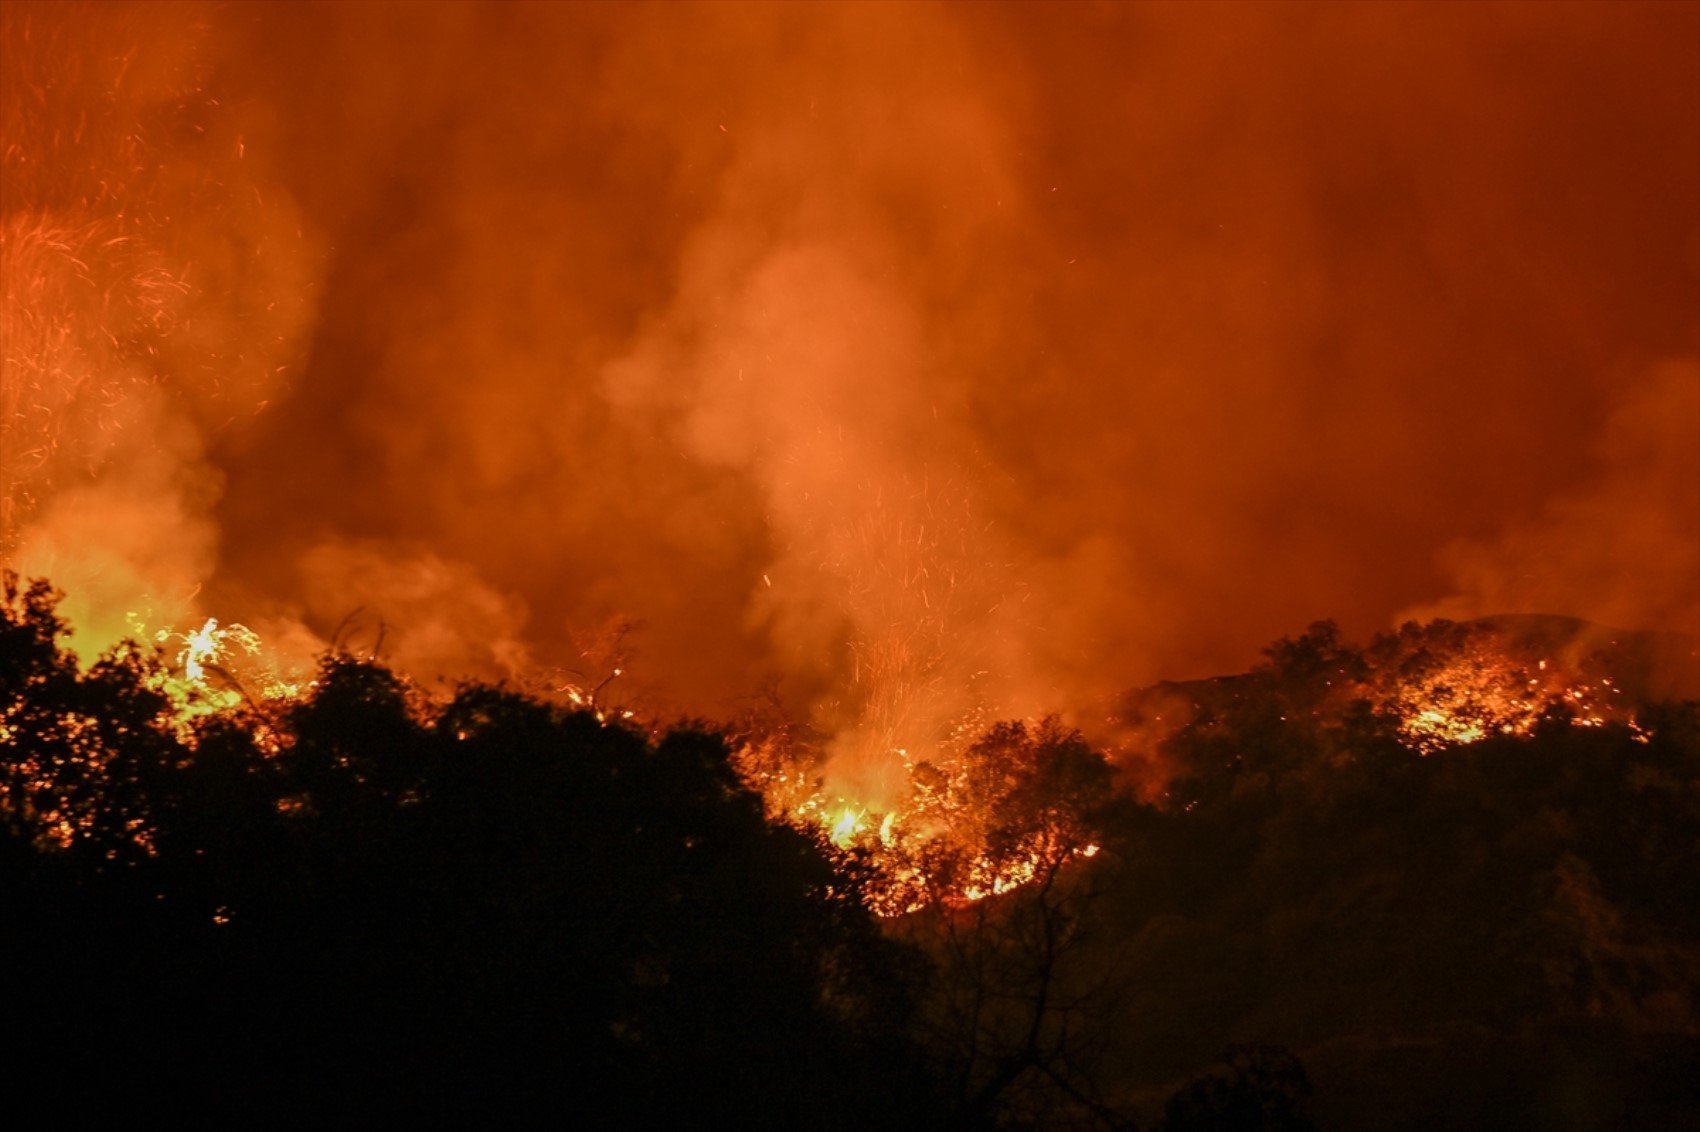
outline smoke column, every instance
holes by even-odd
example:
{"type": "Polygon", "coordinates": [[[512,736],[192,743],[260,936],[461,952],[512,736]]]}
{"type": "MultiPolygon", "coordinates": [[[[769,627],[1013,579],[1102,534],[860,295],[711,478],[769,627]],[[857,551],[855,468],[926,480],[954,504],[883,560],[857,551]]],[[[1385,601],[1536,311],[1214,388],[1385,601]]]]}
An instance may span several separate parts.
{"type": "Polygon", "coordinates": [[[281,387],[313,305],[315,277],[299,217],[286,193],[272,193],[246,156],[241,127],[208,87],[202,47],[211,32],[192,9],[152,7],[8,5],[0,16],[4,154],[0,279],[0,529],[9,563],[26,574],[46,574],[66,591],[79,646],[91,653],[149,621],[184,617],[216,561],[217,533],[212,511],[223,480],[207,449],[222,431],[237,429],[281,387]]]}
{"type": "Polygon", "coordinates": [[[1515,607],[1700,633],[1694,376],[1700,351],[1700,9],[1691,4],[1505,5],[631,6],[304,5],[7,7],[5,496],[11,561],[92,597],[77,611],[217,612],[309,646],[354,633],[421,676],[507,676],[622,663],[617,693],[676,710],[725,714],[766,688],[850,757],[930,740],[961,713],[1075,712],[1142,681],[1242,669],[1266,642],[1324,616],[1361,635],[1415,611],[1463,615],[1515,607]]]}

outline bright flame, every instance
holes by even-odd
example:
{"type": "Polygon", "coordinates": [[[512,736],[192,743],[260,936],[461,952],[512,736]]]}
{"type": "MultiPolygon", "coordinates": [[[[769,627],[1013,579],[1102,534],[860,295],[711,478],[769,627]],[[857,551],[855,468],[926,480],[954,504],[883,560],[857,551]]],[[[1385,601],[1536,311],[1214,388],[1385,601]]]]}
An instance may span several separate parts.
{"type": "Polygon", "coordinates": [[[252,655],[260,650],[260,639],[253,631],[240,624],[233,624],[221,631],[217,618],[208,618],[199,629],[183,633],[160,630],[155,639],[162,644],[175,640],[183,642],[184,648],[177,654],[176,661],[183,668],[185,679],[195,683],[204,683],[207,667],[216,665],[227,656],[231,644],[252,655]]]}
{"type": "Polygon", "coordinates": [[[1011,891],[1051,874],[1073,859],[1095,857],[1102,848],[1066,798],[1041,806],[1009,801],[1020,792],[1011,788],[1036,768],[1010,761],[1008,749],[1041,748],[1058,734],[1041,723],[1030,730],[1024,723],[1001,732],[1006,746],[988,745],[965,727],[953,742],[942,744],[931,761],[914,761],[905,748],[890,752],[906,777],[884,800],[844,795],[809,770],[809,757],[781,739],[752,739],[736,753],[741,773],[765,798],[771,815],[813,835],[836,858],[869,869],[872,875],[864,897],[879,916],[897,916],[931,906],[958,907],[1011,891]]]}
{"type": "Polygon", "coordinates": [[[1557,710],[1573,726],[1600,727],[1613,722],[1627,725],[1643,742],[1646,737],[1613,677],[1603,672],[1587,674],[1578,666],[1543,657],[1531,664],[1487,639],[1470,641],[1442,661],[1408,672],[1402,665],[1374,675],[1356,688],[1382,711],[1397,717],[1400,737],[1410,747],[1427,755],[1446,746],[1475,743],[1495,735],[1529,735],[1541,720],[1557,710]]]}
{"type": "MultiPolygon", "coordinates": [[[[866,810],[846,804],[835,818],[828,816],[823,824],[827,829],[827,836],[832,843],[841,849],[848,849],[855,844],[858,836],[869,828],[865,822],[866,810]]],[[[893,815],[887,814],[882,822],[882,828],[889,829],[893,815]]]]}
{"type": "MultiPolygon", "coordinates": [[[[239,622],[222,627],[217,619],[209,617],[197,628],[182,630],[161,629],[151,635],[157,647],[179,646],[168,665],[157,672],[149,685],[167,697],[179,739],[193,745],[196,721],[217,715],[251,709],[263,710],[299,698],[312,686],[301,664],[290,665],[266,648],[258,634],[239,622]]],[[[263,746],[274,749],[278,738],[263,721],[256,733],[263,746]]],[[[130,618],[137,638],[148,637],[145,626],[135,617],[130,618]]]]}

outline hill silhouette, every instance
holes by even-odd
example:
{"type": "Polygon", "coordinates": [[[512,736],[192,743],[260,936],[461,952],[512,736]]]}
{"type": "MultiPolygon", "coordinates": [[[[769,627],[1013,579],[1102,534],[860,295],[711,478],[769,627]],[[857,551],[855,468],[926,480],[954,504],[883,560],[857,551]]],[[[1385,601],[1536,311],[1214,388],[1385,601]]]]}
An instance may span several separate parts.
{"type": "Polygon", "coordinates": [[[10,1064],[31,1084],[17,1111],[256,1119],[572,1120],[584,1127],[640,1124],[840,1127],[1275,1128],[1684,1128],[1700,1113],[1700,702],[1654,698],[1633,670],[1641,638],[1562,652],[1595,631],[1546,617],[1411,626],[1358,648],[1325,623],[1273,646],[1250,674],[1147,690],[1132,706],[1168,706],[1149,759],[1165,773],[1141,798],[1115,793],[1104,756],[1054,726],[996,725],[978,747],[997,806],[975,834],[992,850],[1064,815],[1092,855],[1058,851],[1030,881],[984,899],[940,901],[879,923],[860,898],[868,876],[818,838],[771,820],[709,724],[654,732],[482,684],[430,701],[379,664],[331,656],[308,692],[269,714],[246,706],[182,722],[153,682],[158,658],[125,648],[84,669],[64,653],[51,590],[9,582],[0,609],[0,981],[24,1052],[10,1064]]]}

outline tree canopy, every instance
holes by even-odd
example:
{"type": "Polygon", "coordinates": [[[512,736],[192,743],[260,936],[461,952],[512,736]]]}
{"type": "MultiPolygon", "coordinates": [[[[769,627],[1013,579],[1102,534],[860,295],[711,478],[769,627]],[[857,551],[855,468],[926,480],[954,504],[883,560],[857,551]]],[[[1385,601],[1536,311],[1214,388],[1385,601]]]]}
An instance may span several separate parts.
{"type": "Polygon", "coordinates": [[[1700,1109],[1686,1085],[1700,1061],[1700,704],[1623,694],[1602,668],[1582,696],[1466,626],[1412,627],[1358,649],[1325,624],[1270,649],[1264,666],[1238,677],[1151,690],[1169,719],[1147,754],[1163,771],[1139,801],[1123,785],[1138,777],[1053,720],[995,724],[948,762],[915,766],[925,817],[954,824],[938,852],[913,862],[941,897],[879,921],[856,856],[771,816],[709,724],[651,730],[488,684],[427,697],[378,662],[331,654],[298,697],[187,715],[161,688],[162,656],[131,645],[85,664],[67,654],[51,588],[7,578],[0,599],[0,986],[25,1052],[8,1066],[29,1086],[17,1103],[74,1115],[537,1121],[609,1126],[1133,1128],[1469,1127],[1495,1115],[1528,1127],[1680,1124],[1700,1109]],[[1443,726],[1412,732],[1411,711],[1441,713],[1443,726]],[[1020,882],[974,892],[975,870],[1020,882]]]}

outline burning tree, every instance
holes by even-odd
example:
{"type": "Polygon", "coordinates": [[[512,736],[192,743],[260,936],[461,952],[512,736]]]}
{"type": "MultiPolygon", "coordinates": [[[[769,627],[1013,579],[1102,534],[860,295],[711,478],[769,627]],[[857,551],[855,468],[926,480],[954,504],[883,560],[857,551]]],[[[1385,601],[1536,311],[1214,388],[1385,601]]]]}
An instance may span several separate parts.
{"type": "Polygon", "coordinates": [[[720,737],[697,729],[654,735],[586,711],[480,685],[430,699],[379,664],[329,656],[315,682],[276,711],[269,742],[253,710],[226,710],[198,719],[185,742],[169,696],[149,685],[160,658],[131,648],[83,670],[62,646],[50,588],[8,584],[0,611],[0,887],[12,912],[0,934],[0,990],[32,1030],[28,1058],[15,1064],[47,1094],[99,1112],[248,1104],[263,1094],[300,1116],[404,1111],[526,1121],[569,1113],[588,1122],[674,1126],[710,1111],[743,1126],[774,1126],[811,1103],[889,1124],[945,1111],[903,1034],[914,961],[882,932],[814,839],[766,819],[762,800],[739,781],[720,737]],[[883,1098],[860,1096],[870,1078],[883,1082],[883,1098]]]}
{"type": "Polygon", "coordinates": [[[740,743],[740,770],[767,798],[770,813],[806,832],[829,853],[891,933],[915,946],[928,957],[930,970],[917,1021],[920,1037],[965,1119],[990,1119],[995,1112],[1054,1126],[1061,1120],[1119,1127],[1124,1121],[1102,1097],[1095,1063],[1103,1037],[1118,1007],[1118,968],[1099,964],[1097,900],[1107,846],[1128,826],[1126,811],[1135,803],[1118,787],[1113,766],[1077,732],[1049,719],[999,722],[976,734],[965,726],[924,760],[899,751],[905,775],[894,800],[876,806],[833,793],[810,746],[781,724],[755,730],[740,743]]]}
{"type": "Polygon", "coordinates": [[[973,1118],[1015,1114],[1051,1127],[1077,1120],[1112,1128],[1124,1122],[1100,1094],[1096,1062],[1105,1030],[1118,1009],[1118,969],[1098,965],[1096,905],[1105,840],[1125,828],[1128,799],[1117,789],[1111,765],[1075,731],[1050,718],[1038,723],[999,722],[960,751],[912,767],[910,800],[895,835],[852,851],[874,871],[875,907],[895,919],[892,930],[927,953],[934,965],[919,1020],[923,1040],[952,1087],[958,1110],[973,1118]]]}
{"type": "Polygon", "coordinates": [[[743,739],[737,761],[747,781],[767,799],[770,814],[819,838],[847,869],[869,877],[864,896],[881,916],[896,916],[937,905],[956,906],[977,902],[1047,877],[1071,860],[1092,858],[1100,851],[1097,814],[1115,795],[1111,766],[1079,734],[1052,718],[1037,722],[1011,721],[996,724],[977,737],[941,746],[931,759],[918,760],[899,750],[905,780],[897,785],[895,800],[879,803],[841,796],[818,769],[818,754],[783,731],[743,739]]]}

